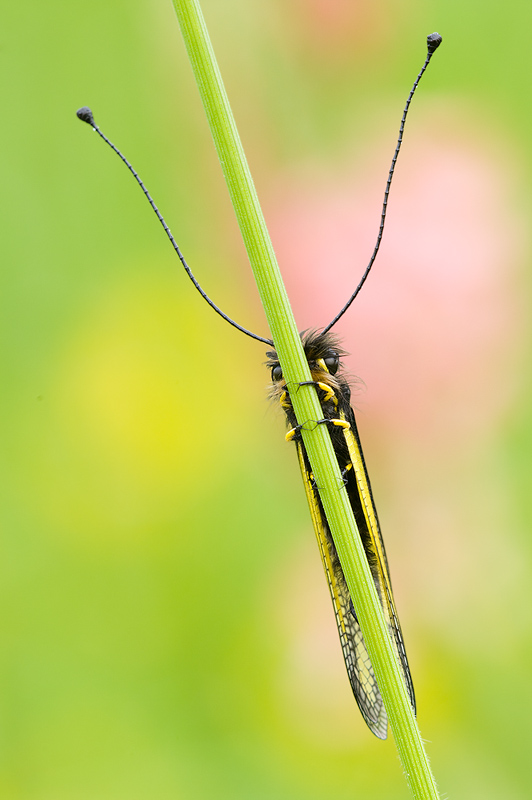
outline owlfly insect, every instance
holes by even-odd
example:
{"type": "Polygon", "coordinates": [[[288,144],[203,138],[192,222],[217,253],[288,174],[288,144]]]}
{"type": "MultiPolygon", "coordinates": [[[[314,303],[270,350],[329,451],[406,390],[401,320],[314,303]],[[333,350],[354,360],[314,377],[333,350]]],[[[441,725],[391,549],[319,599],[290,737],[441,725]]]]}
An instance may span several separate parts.
{"type": "MultiPolygon", "coordinates": [[[[385,189],[377,240],[370,260],[354,292],[340,311],[323,329],[302,334],[303,346],[320,402],[323,418],[316,424],[326,424],[330,431],[333,447],[358,527],[367,559],[414,712],[416,707],[414,691],[400,625],[394,602],[387,560],[369,478],[350,400],[350,388],[342,373],[341,359],[345,354],[331,330],[352,304],[365,282],[377,256],[383,235],[390,187],[401,145],[406,118],[412,98],[433,54],[442,41],[438,33],[427,36],[427,56],[409,94],[402,116],[398,138],[385,189]]],[[[292,387],[287,387],[276,352],[269,349],[267,365],[271,372],[271,394],[284,410],[289,428],[286,439],[295,443],[306,494],[332,601],[342,649],[351,687],[363,717],[372,732],[383,740],[387,735],[388,719],[364,639],[311,468],[291,401],[292,387]]],[[[191,281],[210,306],[230,324],[248,336],[269,346],[273,345],[272,340],[247,330],[229,317],[210,299],[197,281],[180,250],[170,230],[141,179],[127,159],[104,134],[96,124],[91,109],[85,107],[78,109],[77,116],[89,124],[116,153],[132,173],[162,225],[191,281]]]]}

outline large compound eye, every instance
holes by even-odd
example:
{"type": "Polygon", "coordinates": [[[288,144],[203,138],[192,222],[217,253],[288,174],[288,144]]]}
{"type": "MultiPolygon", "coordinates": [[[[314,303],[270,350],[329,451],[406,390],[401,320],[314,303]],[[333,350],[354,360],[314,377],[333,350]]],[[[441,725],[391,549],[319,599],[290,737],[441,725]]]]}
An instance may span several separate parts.
{"type": "Polygon", "coordinates": [[[271,371],[271,375],[272,381],[277,382],[281,380],[283,376],[282,369],[279,363],[277,365],[273,367],[271,371]]]}
{"type": "Polygon", "coordinates": [[[324,359],[325,364],[328,370],[331,375],[335,375],[339,367],[339,354],[333,351],[329,351],[327,355],[324,359]]]}

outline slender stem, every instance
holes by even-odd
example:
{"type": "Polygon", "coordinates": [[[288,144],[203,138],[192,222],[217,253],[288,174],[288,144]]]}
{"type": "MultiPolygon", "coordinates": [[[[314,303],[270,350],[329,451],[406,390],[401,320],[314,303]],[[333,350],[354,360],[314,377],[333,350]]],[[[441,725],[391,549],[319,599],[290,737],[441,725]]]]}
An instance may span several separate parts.
{"type": "MultiPolygon", "coordinates": [[[[312,379],[282,280],[212,47],[198,0],[173,0],[179,22],[244,241],[286,381],[298,383],[312,379]]],[[[412,795],[417,800],[437,800],[438,795],[383,614],[326,426],[319,425],[312,431],[303,431],[304,441],[325,510],[362,629],[412,795]]],[[[291,398],[298,422],[321,419],[322,413],[314,386],[303,386],[291,398]]]]}

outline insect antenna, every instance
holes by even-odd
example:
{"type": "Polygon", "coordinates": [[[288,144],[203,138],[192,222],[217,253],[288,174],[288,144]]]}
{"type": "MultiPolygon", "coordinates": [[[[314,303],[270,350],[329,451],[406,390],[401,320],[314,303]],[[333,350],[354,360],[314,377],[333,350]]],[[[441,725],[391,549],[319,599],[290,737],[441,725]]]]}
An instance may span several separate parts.
{"type": "Polygon", "coordinates": [[[369,262],[355,290],[347,302],[328,325],[321,331],[326,334],[338,321],[349,308],[362,288],[374,263],[380,247],[385,223],[390,188],[397,160],[401,146],[407,114],[415,91],[423,75],[427,68],[433,54],[442,42],[442,37],[437,33],[432,33],[427,38],[427,55],[424,64],[415,81],[409,94],[402,116],[396,148],[393,156],[385,189],[379,229],[375,247],[369,262]]]}
{"type": "MultiPolygon", "coordinates": [[[[131,173],[140,187],[162,226],[181,262],[188,276],[197,290],[208,304],[228,323],[249,337],[268,345],[273,345],[272,340],[254,333],[240,325],[223,312],[209,297],[198,282],[185,259],[165,220],[140,177],[132,165],[121,152],[106,136],[95,122],[91,108],[83,107],[76,112],[79,119],[90,125],[123,162],[131,173]]],[[[364,284],[373,265],[380,247],[385,223],[389,192],[402,141],[406,117],[415,91],[428,65],[433,54],[442,41],[442,37],[436,33],[427,36],[427,55],[423,66],[417,77],[409,94],[402,116],[398,138],[385,189],[379,229],[373,253],[364,273],[355,290],[347,302],[329,324],[322,330],[323,334],[327,333],[337,322],[349,308],[364,284]]]]}
{"type": "Polygon", "coordinates": [[[146,187],[138,174],[131,164],[114,144],[108,139],[95,122],[91,108],[83,107],[76,112],[79,119],[89,124],[119,157],[127,167],[139,185],[162,226],[181,262],[188,276],[200,294],[213,309],[228,323],[249,337],[269,345],[273,344],[272,340],[259,336],[240,325],[223,312],[209,297],[195,278],[169,228],[146,187]]]}

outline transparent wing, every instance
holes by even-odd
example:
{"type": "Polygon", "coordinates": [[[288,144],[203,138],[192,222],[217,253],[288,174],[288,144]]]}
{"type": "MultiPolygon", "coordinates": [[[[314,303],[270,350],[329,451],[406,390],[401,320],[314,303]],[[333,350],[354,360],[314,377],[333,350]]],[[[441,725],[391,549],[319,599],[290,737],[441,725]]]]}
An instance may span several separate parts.
{"type": "Polygon", "coordinates": [[[360,503],[367,535],[363,536],[365,549],[377,589],[399,661],[414,713],[416,709],[415,696],[400,625],[394,602],[387,560],[368,475],[353,412],[349,409],[350,413],[347,417],[342,410],[339,415],[350,423],[350,428],[342,430],[347,444],[356,482],[356,501],[360,503]]]}
{"type": "Polygon", "coordinates": [[[363,637],[332,537],[310,471],[301,441],[297,443],[297,452],[308,502],[333,605],[344,658],[349,678],[354,695],[363,717],[371,731],[379,738],[387,739],[387,716],[363,637]]]}

